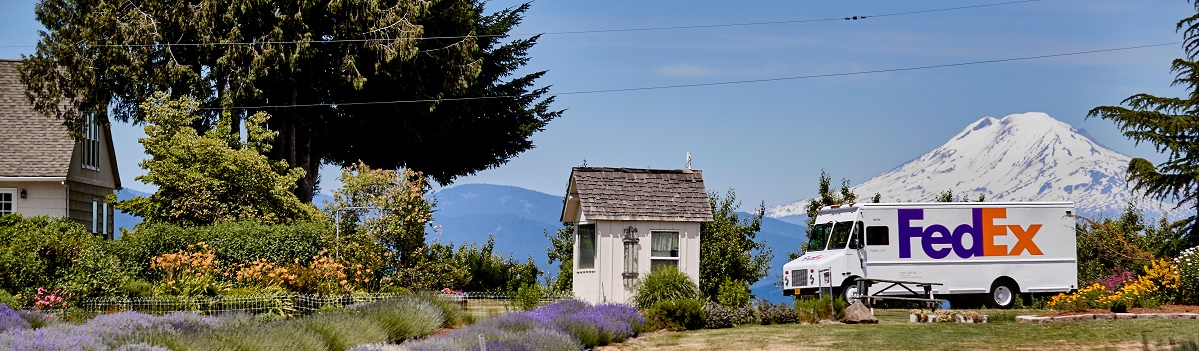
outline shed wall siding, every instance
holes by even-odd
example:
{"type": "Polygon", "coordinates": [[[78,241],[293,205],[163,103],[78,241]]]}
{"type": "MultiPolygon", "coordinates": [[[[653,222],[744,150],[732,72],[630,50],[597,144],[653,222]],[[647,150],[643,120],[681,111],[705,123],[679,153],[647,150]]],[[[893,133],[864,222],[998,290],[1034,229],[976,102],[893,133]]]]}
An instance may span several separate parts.
{"type": "MultiPolygon", "coordinates": [[[[575,270],[574,285],[575,296],[585,301],[596,303],[612,302],[617,303],[631,302],[637,280],[649,273],[651,266],[651,231],[677,231],[680,237],[679,248],[679,269],[691,277],[698,285],[699,271],[699,256],[700,224],[696,222],[630,221],[596,221],[596,256],[595,269],[575,270]],[[623,278],[624,262],[623,237],[625,228],[631,226],[637,229],[638,243],[638,278],[629,279],[623,278]]],[[[577,256],[579,242],[576,237],[575,251],[577,256]]]]}
{"type": "MultiPolygon", "coordinates": [[[[97,202],[96,211],[104,211],[104,204],[107,195],[112,193],[113,189],[98,186],[67,181],[69,196],[70,218],[84,225],[87,230],[91,231],[93,226],[93,201],[97,202]]],[[[97,222],[95,234],[103,236],[107,239],[112,239],[114,235],[114,229],[113,218],[114,210],[113,206],[109,205],[106,212],[95,217],[97,222]],[[104,228],[105,218],[107,216],[107,228],[104,228]]]]}

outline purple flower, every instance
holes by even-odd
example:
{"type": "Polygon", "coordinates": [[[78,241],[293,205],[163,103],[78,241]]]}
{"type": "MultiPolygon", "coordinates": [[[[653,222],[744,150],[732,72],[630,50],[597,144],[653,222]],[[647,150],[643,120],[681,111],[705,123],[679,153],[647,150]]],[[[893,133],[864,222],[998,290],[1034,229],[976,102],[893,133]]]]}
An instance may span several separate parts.
{"type": "Polygon", "coordinates": [[[13,310],[6,305],[0,303],[0,333],[1,333],[7,330],[24,329],[28,329],[31,327],[30,323],[23,318],[21,316],[18,312],[13,310]]]}

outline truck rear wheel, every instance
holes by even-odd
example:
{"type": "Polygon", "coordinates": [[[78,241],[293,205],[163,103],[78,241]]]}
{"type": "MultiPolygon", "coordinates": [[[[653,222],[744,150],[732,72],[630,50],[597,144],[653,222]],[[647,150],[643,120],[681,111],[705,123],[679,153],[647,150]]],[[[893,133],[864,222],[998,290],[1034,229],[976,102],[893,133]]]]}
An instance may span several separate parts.
{"type": "Polygon", "coordinates": [[[988,298],[988,304],[995,308],[1003,309],[1007,309],[1012,307],[1017,299],[1020,298],[1019,291],[1014,282],[1008,279],[999,279],[992,284],[988,298]]]}

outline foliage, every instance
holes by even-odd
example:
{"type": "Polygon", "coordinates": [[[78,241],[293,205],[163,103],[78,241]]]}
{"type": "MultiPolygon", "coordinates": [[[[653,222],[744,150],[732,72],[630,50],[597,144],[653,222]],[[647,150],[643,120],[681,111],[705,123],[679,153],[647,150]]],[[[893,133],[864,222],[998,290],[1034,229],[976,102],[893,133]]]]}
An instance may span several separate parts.
{"type": "Polygon", "coordinates": [[[516,305],[519,309],[526,311],[532,310],[539,305],[542,295],[542,288],[536,284],[524,284],[514,292],[510,294],[510,298],[516,305]]]}
{"type": "Polygon", "coordinates": [[[16,297],[5,290],[0,289],[0,304],[8,306],[13,308],[20,309],[23,307],[18,301],[16,297]]]}
{"type": "Polygon", "coordinates": [[[34,289],[41,287],[52,287],[63,283],[80,257],[94,246],[103,244],[102,239],[88,232],[81,224],[66,218],[52,218],[44,216],[25,218],[17,214],[0,215],[0,288],[18,294],[32,295],[34,289]]]}
{"type": "Polygon", "coordinates": [[[751,296],[748,285],[740,281],[730,280],[726,279],[720,286],[715,301],[720,305],[731,308],[735,308],[747,305],[751,296]]]}
{"type": "Polygon", "coordinates": [[[797,319],[799,323],[812,324],[817,323],[822,320],[837,320],[844,317],[845,311],[847,304],[843,299],[835,298],[830,295],[825,295],[818,298],[814,297],[804,297],[795,300],[795,310],[797,314],[797,319]]]}
{"type": "Polygon", "coordinates": [[[315,207],[300,200],[292,192],[306,170],[288,167],[286,162],[269,160],[264,154],[270,150],[272,141],[278,133],[267,129],[268,114],[261,112],[245,117],[246,140],[241,140],[238,130],[232,129],[231,115],[227,112],[221,115],[214,126],[206,132],[198,132],[194,126],[203,117],[197,114],[199,103],[188,97],[172,99],[165,93],[156,93],[141,105],[147,137],[139,139],[149,157],[138,164],[148,172],[134,179],[157,186],[156,192],[148,197],[136,197],[116,203],[116,208],[142,218],[148,222],[162,222],[187,225],[203,225],[222,222],[253,221],[269,224],[281,224],[317,219],[319,212],[315,207]]]}
{"type": "Polygon", "coordinates": [[[1180,276],[1179,295],[1179,303],[1199,304],[1199,247],[1193,247],[1182,252],[1175,260],[1180,276]]]}
{"type": "MultiPolygon", "coordinates": [[[[830,184],[831,178],[827,172],[821,170],[818,186],[818,197],[809,201],[806,207],[808,219],[805,227],[810,231],[816,219],[819,209],[826,206],[837,205],[856,202],[858,196],[852,192],[850,188],[848,179],[842,179],[841,186],[838,192],[833,192],[830,184]]],[[[818,249],[809,247],[809,243],[823,242],[822,240],[812,241],[809,237],[809,241],[801,243],[799,252],[788,252],[789,261],[799,258],[805,252],[818,249]]],[[[875,199],[880,199],[882,195],[876,194],[875,199]]]]}
{"type": "Polygon", "coordinates": [[[703,328],[705,324],[704,307],[705,303],[701,300],[692,298],[686,298],[682,299],[673,299],[660,301],[654,304],[645,311],[645,316],[649,325],[651,330],[659,330],[664,329],[674,331],[694,330],[703,328]]]}
{"type": "Polygon", "coordinates": [[[553,264],[556,260],[558,263],[558,274],[547,284],[552,291],[565,292],[573,290],[573,278],[574,274],[573,263],[574,231],[575,227],[573,223],[568,223],[564,227],[557,230],[553,236],[546,232],[544,234],[551,244],[547,249],[548,264],[553,264]]]}
{"type": "Polygon", "coordinates": [[[1117,290],[1111,290],[1097,282],[1072,293],[1063,293],[1053,297],[1047,306],[1052,309],[1063,310],[1080,311],[1095,308],[1112,308],[1117,301],[1127,307],[1154,307],[1163,303],[1175,301],[1180,292],[1181,282],[1179,271],[1172,262],[1163,260],[1154,260],[1143,267],[1144,274],[1138,276],[1132,281],[1123,285],[1117,290]]]}
{"type": "Polygon", "coordinates": [[[1188,91],[1185,98],[1160,97],[1142,93],[1131,96],[1121,101],[1121,106],[1101,106],[1088,111],[1088,117],[1097,117],[1113,121],[1125,136],[1139,144],[1143,142],[1151,144],[1160,152],[1166,153],[1167,160],[1157,165],[1143,158],[1134,158],[1128,164],[1128,179],[1135,189],[1161,201],[1177,200],[1180,205],[1186,204],[1192,207],[1191,215],[1184,220],[1185,242],[1190,246],[1199,245],[1199,145],[1193,137],[1199,132],[1199,111],[1192,107],[1199,98],[1199,63],[1195,62],[1199,54],[1199,2],[1194,2],[1196,13],[1177,22],[1176,30],[1183,30],[1185,57],[1174,59],[1170,70],[1176,75],[1173,84],[1185,87],[1188,91]]]}
{"type": "MultiPolygon", "coordinates": [[[[1119,217],[1094,220],[1078,217],[1082,222],[1078,228],[1077,251],[1079,262],[1079,281],[1084,285],[1110,278],[1112,274],[1120,273],[1122,267],[1142,267],[1145,262],[1158,258],[1175,258],[1185,245],[1179,221],[1172,223],[1161,217],[1156,224],[1149,222],[1136,203],[1129,203],[1124,212],[1119,217]]],[[[1134,271],[1133,273],[1143,273],[1143,271],[1134,271]]]]}
{"type": "Polygon", "coordinates": [[[460,287],[467,285],[471,281],[472,273],[456,259],[453,246],[440,244],[435,242],[417,250],[416,261],[413,267],[400,271],[394,279],[387,277],[382,278],[385,282],[402,283],[405,287],[417,290],[432,291],[439,288],[460,287]]]}
{"type": "Polygon", "coordinates": [[[636,335],[644,328],[645,320],[631,306],[607,304],[593,306],[577,300],[561,300],[530,311],[510,313],[485,319],[475,324],[456,329],[445,334],[403,344],[403,348],[409,350],[453,350],[472,349],[479,345],[479,335],[482,335],[488,349],[551,350],[589,349],[615,342],[620,342],[636,335]]]}
{"type": "MultiPolygon", "coordinates": [[[[758,209],[745,221],[741,221],[735,211],[741,204],[731,188],[723,197],[713,192],[708,194],[710,207],[713,213],[713,221],[701,223],[700,260],[700,289],[708,299],[717,299],[722,285],[728,280],[736,281],[746,285],[751,285],[767,275],[773,255],[769,246],[763,241],[755,241],[756,235],[760,231],[762,218],[764,214],[764,204],[760,204],[758,209]]],[[[737,304],[725,306],[738,306],[745,304],[736,300],[737,304]]]]}
{"type": "Polygon", "coordinates": [[[84,115],[101,116],[104,123],[111,108],[117,121],[146,122],[152,113],[138,105],[164,90],[177,97],[189,97],[205,108],[201,124],[208,125],[229,114],[238,122],[267,109],[275,115],[268,127],[279,135],[268,155],[306,171],[297,192],[305,202],[314,194],[319,166],[324,163],[348,165],[359,160],[386,167],[405,165],[425,171],[441,182],[500,165],[533,146],[529,138],[562,112],[550,110],[548,87],[534,87],[545,71],[521,72],[538,37],[507,39],[530,6],[526,4],[490,14],[478,0],[424,2],[384,1],[247,2],[234,4],[215,0],[199,0],[182,7],[170,0],[142,1],[132,8],[124,1],[45,0],[36,7],[37,18],[45,27],[36,52],[20,64],[21,79],[36,110],[62,121],[71,130],[77,130],[84,115]],[[377,102],[419,100],[413,103],[381,104],[377,102]],[[241,43],[230,45],[203,45],[213,43],[241,43]]]}
{"type": "Polygon", "coordinates": [[[347,267],[361,267],[369,272],[366,278],[371,282],[381,282],[387,275],[402,276],[417,265],[420,250],[425,247],[425,228],[431,226],[435,201],[426,196],[430,188],[421,173],[406,169],[393,171],[369,168],[365,163],[360,162],[351,167],[345,168],[339,178],[343,185],[333,193],[333,202],[326,204],[326,213],[338,222],[340,240],[334,244],[347,267]]]}
{"type": "Polygon", "coordinates": [[[190,245],[186,250],[155,256],[151,261],[150,269],[162,272],[164,279],[157,285],[155,290],[158,294],[183,297],[200,296],[216,296],[231,287],[219,280],[220,271],[217,267],[215,255],[205,242],[194,245],[190,245]]]}
{"type": "Polygon", "coordinates": [[[797,309],[791,305],[781,303],[775,304],[765,300],[759,300],[757,304],[760,315],[760,324],[764,325],[779,324],[793,324],[799,322],[797,309]]]}
{"type": "Polygon", "coordinates": [[[747,304],[736,307],[728,307],[718,304],[709,302],[704,306],[705,328],[712,329],[728,328],[746,324],[757,324],[762,322],[760,313],[757,307],[747,304]]]}
{"type": "Polygon", "coordinates": [[[673,267],[654,269],[638,281],[636,290],[632,298],[635,307],[644,309],[649,308],[662,301],[699,298],[702,296],[691,277],[673,267]]]}
{"type": "Polygon", "coordinates": [[[118,240],[116,250],[129,270],[135,270],[144,278],[158,279],[159,275],[152,271],[143,271],[151,265],[150,259],[168,253],[174,253],[201,242],[207,243],[218,261],[230,266],[251,264],[260,260],[277,265],[284,265],[299,260],[305,264],[327,246],[322,236],[329,234],[328,226],[317,223],[297,223],[286,225],[267,225],[250,222],[228,222],[205,226],[192,227],[161,223],[140,223],[136,229],[118,240]]]}
{"type": "Polygon", "coordinates": [[[103,242],[88,249],[76,260],[68,275],[64,277],[63,286],[81,299],[94,296],[115,296],[124,294],[123,286],[133,278],[117,254],[114,249],[116,245],[110,242],[103,242]]]}
{"type": "Polygon", "coordinates": [[[460,288],[469,291],[502,291],[515,292],[518,288],[537,285],[537,278],[540,272],[530,256],[525,263],[520,263],[510,256],[506,258],[494,252],[494,236],[489,235],[487,243],[480,247],[473,243],[460,246],[454,256],[457,265],[466,269],[469,275],[469,282],[460,288]]]}
{"type": "Polygon", "coordinates": [[[395,299],[387,300],[371,304],[358,309],[362,314],[371,318],[387,332],[388,341],[401,341],[420,338],[427,336],[438,330],[442,326],[444,319],[442,309],[425,300],[413,297],[402,297],[395,299]]]}

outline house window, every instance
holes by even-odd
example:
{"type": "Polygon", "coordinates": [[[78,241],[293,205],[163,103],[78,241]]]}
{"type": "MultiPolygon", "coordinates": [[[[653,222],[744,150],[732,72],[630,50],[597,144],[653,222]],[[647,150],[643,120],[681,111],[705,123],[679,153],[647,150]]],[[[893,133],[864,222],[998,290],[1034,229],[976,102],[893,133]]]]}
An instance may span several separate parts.
{"type": "Polygon", "coordinates": [[[651,270],[658,269],[664,267],[671,267],[678,268],[679,264],[679,232],[675,231],[651,231],[651,270]]]}
{"type": "Polygon", "coordinates": [[[93,234],[98,233],[98,216],[97,218],[98,212],[98,202],[93,199],[92,206],[92,212],[91,231],[93,234]]]}
{"type": "Polygon", "coordinates": [[[578,240],[579,246],[578,265],[578,269],[595,269],[596,243],[595,224],[578,225],[578,240]]]}
{"type": "Polygon", "coordinates": [[[94,115],[89,114],[84,116],[82,127],[82,135],[83,133],[81,162],[83,169],[98,170],[99,160],[99,128],[97,127],[96,120],[94,115]]]}
{"type": "Polygon", "coordinates": [[[637,228],[630,226],[624,230],[623,244],[624,250],[624,271],[621,276],[630,279],[638,277],[638,254],[637,245],[639,240],[637,236],[637,228]]]}
{"type": "Polygon", "coordinates": [[[12,189],[0,189],[0,214],[4,214],[15,213],[16,208],[15,207],[16,191],[12,189]]]}
{"type": "Polygon", "coordinates": [[[887,226],[870,226],[866,228],[866,245],[871,246],[879,245],[884,246],[889,245],[889,231],[887,226]]]}

